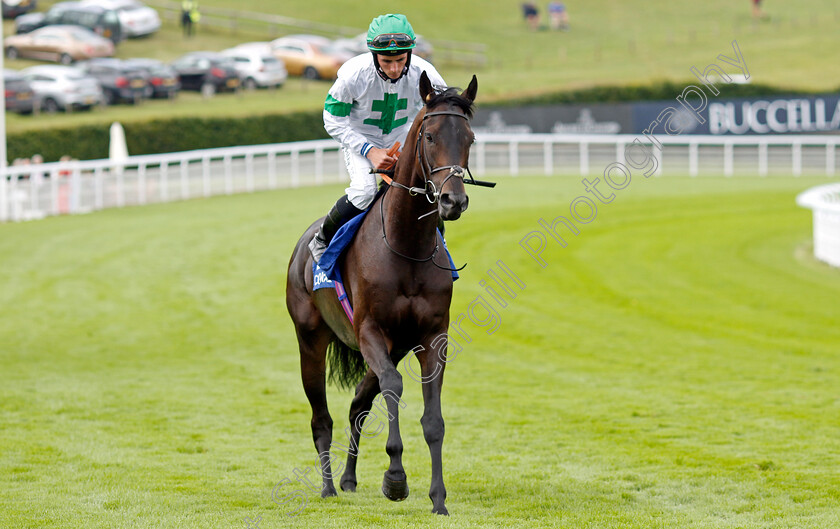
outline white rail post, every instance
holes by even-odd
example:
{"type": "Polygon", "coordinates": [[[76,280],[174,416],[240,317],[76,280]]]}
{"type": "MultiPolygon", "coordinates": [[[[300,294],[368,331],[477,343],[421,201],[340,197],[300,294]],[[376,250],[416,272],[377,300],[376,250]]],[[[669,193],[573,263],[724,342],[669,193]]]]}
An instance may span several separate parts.
{"type": "MultiPolygon", "coordinates": [[[[117,170],[116,173],[117,204],[117,207],[123,207],[125,203],[124,174],[123,170],[117,170]]],[[[71,177],[74,181],[78,171],[77,169],[74,169],[71,177]]],[[[75,190],[75,186],[71,184],[71,195],[72,197],[75,190]]],[[[71,205],[71,212],[75,212],[75,207],[71,205]]]]}
{"type": "Polygon", "coordinates": [[[553,142],[550,140],[546,140],[543,144],[543,154],[544,172],[546,176],[551,176],[553,173],[553,142]]]}
{"type": "Polygon", "coordinates": [[[253,153],[247,153],[245,156],[246,189],[246,191],[251,193],[255,191],[254,159],[253,153]]]}
{"type": "Polygon", "coordinates": [[[272,151],[268,154],[267,162],[268,166],[268,178],[269,188],[274,189],[278,188],[277,183],[276,156],[276,152],[272,151]]]}
{"type": "Polygon", "coordinates": [[[837,144],[830,141],[826,143],[826,175],[830,177],[834,176],[835,172],[836,162],[835,153],[837,144]]]}
{"type": "Polygon", "coordinates": [[[588,142],[582,140],[579,144],[579,171],[581,176],[587,176],[589,173],[589,147],[588,142]]]}
{"type": "Polygon", "coordinates": [[[662,176],[663,172],[663,160],[664,144],[658,149],[655,148],[655,145],[651,145],[654,155],[655,160],[656,158],[657,166],[655,172],[655,176],[662,176]]]}
{"type": "Polygon", "coordinates": [[[137,167],[138,173],[138,203],[142,205],[146,204],[146,163],[142,163],[137,167]]]}
{"type": "MultiPolygon", "coordinates": [[[[77,167],[74,168],[70,177],[69,202],[69,213],[73,214],[79,212],[81,203],[81,169],[77,167]]],[[[122,171],[119,175],[118,194],[118,206],[123,207],[125,198],[122,177],[122,171]]]]}
{"type": "Polygon", "coordinates": [[[39,210],[39,188],[43,185],[44,177],[44,172],[33,172],[30,178],[29,192],[30,202],[29,207],[32,214],[38,214],[39,210]]]}
{"type": "Polygon", "coordinates": [[[802,175],[802,145],[800,141],[794,140],[792,144],[792,169],[793,175],[797,177],[802,175]]]}
{"type": "Polygon", "coordinates": [[[617,141],[616,146],[616,152],[615,156],[616,158],[616,162],[624,166],[626,161],[625,156],[625,150],[626,146],[625,142],[621,141],[617,141]]]}
{"type": "MultiPolygon", "coordinates": [[[[228,154],[223,157],[224,177],[224,182],[225,194],[230,196],[233,192],[232,156],[228,154]]],[[[210,180],[209,175],[209,160],[205,159],[208,163],[208,167],[206,180],[208,183],[206,191],[208,197],[210,195],[211,190],[209,184],[210,180]]]]}
{"type": "Polygon", "coordinates": [[[5,166],[0,164],[0,222],[4,222],[8,220],[9,217],[8,212],[8,192],[7,188],[8,184],[7,176],[5,172],[5,166]]]}
{"type": "MultiPolygon", "coordinates": [[[[204,197],[208,197],[212,195],[210,157],[206,155],[202,157],[202,189],[204,197]]],[[[224,175],[224,185],[226,194],[230,194],[232,190],[232,186],[230,180],[230,174],[229,170],[230,166],[230,158],[228,154],[223,157],[224,175]]]]}
{"type": "Polygon", "coordinates": [[[699,173],[699,162],[698,164],[699,147],[698,142],[692,140],[689,144],[689,176],[693,177],[697,177],[699,173]]]}
{"type": "Polygon", "coordinates": [[[51,215],[60,215],[59,190],[59,186],[60,184],[59,179],[64,177],[60,174],[64,172],[56,169],[51,172],[50,193],[51,215]]]}
{"type": "Polygon", "coordinates": [[[509,171],[511,174],[511,176],[517,176],[519,172],[518,149],[518,142],[514,140],[509,143],[509,171]]]}
{"type": "Polygon", "coordinates": [[[768,175],[768,143],[765,141],[761,141],[758,146],[758,168],[759,176],[764,177],[768,175]]]}
{"type": "Polygon", "coordinates": [[[181,189],[180,198],[183,200],[189,199],[190,195],[189,174],[188,159],[184,158],[180,162],[180,185],[181,189]]]}
{"type": "Polygon", "coordinates": [[[291,153],[291,181],[292,187],[297,188],[300,184],[300,174],[299,159],[300,153],[299,148],[295,148],[291,153]]]}
{"type": "Polygon", "coordinates": [[[20,175],[15,175],[10,178],[9,194],[8,192],[10,207],[10,218],[12,221],[16,221],[20,220],[20,206],[19,204],[17,187],[20,175]]]}
{"type": "Polygon", "coordinates": [[[161,200],[163,202],[168,202],[169,198],[168,187],[168,171],[169,163],[164,161],[160,166],[160,178],[161,200]]]}
{"type": "Polygon", "coordinates": [[[94,171],[94,207],[98,210],[104,209],[104,180],[103,167],[99,166],[94,171]]]}
{"type": "Polygon", "coordinates": [[[733,176],[733,144],[730,140],[724,143],[724,176],[729,177],[733,176]]]}

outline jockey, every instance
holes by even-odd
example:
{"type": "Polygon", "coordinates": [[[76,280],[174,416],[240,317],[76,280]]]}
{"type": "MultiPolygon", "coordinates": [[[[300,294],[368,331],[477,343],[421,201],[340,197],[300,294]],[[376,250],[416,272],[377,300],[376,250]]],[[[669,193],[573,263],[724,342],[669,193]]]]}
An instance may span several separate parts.
{"type": "Polygon", "coordinates": [[[389,148],[397,142],[405,144],[407,133],[415,117],[424,105],[418,89],[421,72],[426,72],[433,86],[444,87],[445,83],[434,67],[422,58],[412,56],[412,50],[415,46],[415,33],[404,15],[388,14],[376,17],[371,23],[367,35],[367,45],[371,53],[357,56],[349,60],[339,69],[336,80],[327,95],[323,115],[326,131],[341,144],[351,184],[329,212],[309,246],[314,259],[319,262],[328,244],[339,227],[369,207],[376,193],[376,176],[370,171],[388,169],[395,163],[398,155],[388,155],[389,148]]]}

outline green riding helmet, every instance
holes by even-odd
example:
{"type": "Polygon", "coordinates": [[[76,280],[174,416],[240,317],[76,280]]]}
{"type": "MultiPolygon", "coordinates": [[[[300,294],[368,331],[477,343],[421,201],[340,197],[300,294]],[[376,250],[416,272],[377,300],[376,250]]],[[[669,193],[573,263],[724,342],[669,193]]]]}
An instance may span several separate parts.
{"type": "Polygon", "coordinates": [[[376,17],[371,23],[367,35],[367,45],[370,51],[376,54],[398,54],[415,48],[415,34],[412,27],[405,16],[400,14],[387,14],[376,17]]]}

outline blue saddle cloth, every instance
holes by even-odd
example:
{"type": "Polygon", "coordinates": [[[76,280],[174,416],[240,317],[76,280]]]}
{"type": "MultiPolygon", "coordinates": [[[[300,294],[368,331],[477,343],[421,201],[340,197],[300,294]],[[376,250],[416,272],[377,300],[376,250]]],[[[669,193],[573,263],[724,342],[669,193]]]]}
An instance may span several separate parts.
{"type": "MultiPolygon", "coordinates": [[[[341,256],[349,245],[361,225],[364,218],[370,210],[369,208],[352,219],[345,224],[337,231],[318,264],[318,268],[325,274],[327,279],[335,281],[342,281],[338,264],[341,256]]],[[[448,259],[450,268],[453,269],[452,274],[453,281],[458,279],[458,274],[455,270],[455,266],[444,240],[443,245],[448,259]]],[[[440,230],[436,231],[440,236],[440,230]]],[[[314,267],[312,271],[317,271],[314,267]]]]}

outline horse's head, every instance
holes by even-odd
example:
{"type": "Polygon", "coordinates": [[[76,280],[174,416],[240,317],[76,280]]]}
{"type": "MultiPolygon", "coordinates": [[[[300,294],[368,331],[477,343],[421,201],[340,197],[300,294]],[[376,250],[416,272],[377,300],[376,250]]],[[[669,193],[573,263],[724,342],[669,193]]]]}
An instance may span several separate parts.
{"type": "Polygon", "coordinates": [[[463,181],[468,165],[470,147],[474,141],[474,136],[469,124],[477,91],[477,80],[474,75],[467,89],[459,93],[457,89],[450,88],[440,92],[435,91],[424,71],[420,79],[419,91],[426,105],[418,135],[417,153],[421,170],[426,180],[431,182],[438,193],[438,213],[443,220],[455,220],[467,209],[469,200],[465,190],[463,181]]]}

